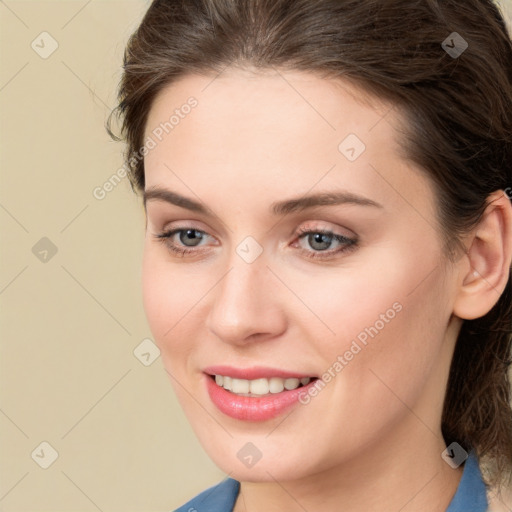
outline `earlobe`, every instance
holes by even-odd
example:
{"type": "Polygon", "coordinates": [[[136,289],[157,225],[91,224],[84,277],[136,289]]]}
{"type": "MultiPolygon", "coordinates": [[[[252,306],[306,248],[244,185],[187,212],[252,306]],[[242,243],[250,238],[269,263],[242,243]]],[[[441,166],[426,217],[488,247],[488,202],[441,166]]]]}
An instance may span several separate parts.
{"type": "Polygon", "coordinates": [[[454,305],[454,314],[463,319],[473,319],[483,317],[489,312],[499,299],[504,290],[510,276],[512,257],[512,206],[509,198],[502,189],[495,192],[488,197],[488,205],[479,223],[475,228],[469,242],[466,257],[460,260],[460,283],[454,305]]]}

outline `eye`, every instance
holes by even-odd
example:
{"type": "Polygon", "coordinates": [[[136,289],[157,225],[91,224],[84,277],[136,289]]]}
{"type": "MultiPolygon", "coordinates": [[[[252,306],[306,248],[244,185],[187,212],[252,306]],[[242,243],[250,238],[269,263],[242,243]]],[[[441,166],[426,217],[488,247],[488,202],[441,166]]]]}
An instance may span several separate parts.
{"type": "Polygon", "coordinates": [[[350,238],[340,234],[335,233],[329,230],[321,229],[313,229],[305,227],[299,229],[297,233],[299,240],[305,240],[310,247],[314,249],[313,252],[307,249],[301,248],[301,252],[305,253],[306,257],[313,258],[328,259],[345,252],[356,248],[358,240],[354,238],[350,238]],[[330,250],[326,250],[334,243],[340,244],[338,248],[330,250]]]}
{"type": "MultiPolygon", "coordinates": [[[[356,248],[358,240],[354,238],[350,238],[324,229],[314,229],[303,227],[298,230],[295,234],[301,242],[304,238],[313,250],[309,250],[301,246],[299,251],[307,257],[313,259],[331,259],[337,255],[356,248]],[[334,241],[340,246],[335,249],[328,250],[334,241]]],[[[203,252],[203,250],[196,250],[195,247],[200,247],[200,243],[209,236],[206,232],[188,226],[170,230],[165,232],[153,235],[158,240],[164,243],[169,250],[182,257],[203,252]],[[175,235],[178,235],[178,243],[174,240],[175,235]]]]}
{"type": "Polygon", "coordinates": [[[156,239],[162,242],[174,253],[178,255],[184,256],[190,253],[198,252],[191,248],[197,247],[207,234],[204,232],[191,227],[184,228],[179,228],[154,235],[156,239]],[[179,234],[178,238],[181,244],[182,242],[186,247],[179,246],[173,240],[174,235],[179,234]]]}

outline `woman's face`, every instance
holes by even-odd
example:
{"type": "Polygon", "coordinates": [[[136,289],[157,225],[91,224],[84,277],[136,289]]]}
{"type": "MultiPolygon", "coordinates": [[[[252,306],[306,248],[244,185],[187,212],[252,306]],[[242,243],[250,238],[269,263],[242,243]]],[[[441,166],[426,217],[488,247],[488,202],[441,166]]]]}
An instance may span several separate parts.
{"type": "Polygon", "coordinates": [[[257,73],[228,70],[217,77],[188,76],[163,90],[152,105],[145,132],[153,141],[145,158],[147,226],[143,262],[143,301],[149,324],[180,403],[205,450],[222,470],[241,481],[294,480],[361,460],[411,450],[420,453],[444,449],[440,428],[442,401],[459,320],[451,315],[458,276],[444,260],[436,218],[433,189],[425,177],[399,154],[398,114],[389,104],[360,102],[363,92],[345,82],[328,81],[303,72],[257,73]],[[166,239],[155,236],[181,229],[166,239]]]}

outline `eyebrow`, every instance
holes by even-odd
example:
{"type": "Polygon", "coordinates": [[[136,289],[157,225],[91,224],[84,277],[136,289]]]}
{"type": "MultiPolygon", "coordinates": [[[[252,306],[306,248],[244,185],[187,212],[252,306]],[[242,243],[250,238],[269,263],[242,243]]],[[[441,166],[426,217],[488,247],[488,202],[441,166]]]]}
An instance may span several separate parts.
{"type": "MultiPolygon", "coordinates": [[[[368,198],[346,191],[333,191],[308,195],[283,201],[275,202],[270,205],[270,211],[273,215],[282,216],[292,213],[298,212],[318,206],[350,204],[383,208],[381,204],[368,198]]],[[[205,215],[209,215],[209,209],[202,203],[167,189],[157,187],[153,187],[144,191],[143,198],[144,208],[146,208],[146,203],[151,200],[157,200],[165,202],[205,215]]]]}

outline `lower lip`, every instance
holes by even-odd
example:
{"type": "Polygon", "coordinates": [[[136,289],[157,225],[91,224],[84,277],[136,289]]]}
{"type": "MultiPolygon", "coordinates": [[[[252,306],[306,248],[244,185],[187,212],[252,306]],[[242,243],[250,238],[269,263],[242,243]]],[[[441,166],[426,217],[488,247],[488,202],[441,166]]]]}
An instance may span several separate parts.
{"type": "Polygon", "coordinates": [[[254,421],[265,421],[276,417],[292,406],[299,402],[299,396],[303,393],[307,393],[310,386],[314,385],[316,379],[305,386],[300,387],[293,390],[284,390],[283,392],[255,397],[240,396],[231,392],[216,384],[214,380],[208,375],[205,374],[207,390],[211,400],[221,412],[231,417],[239,420],[254,421]]]}

